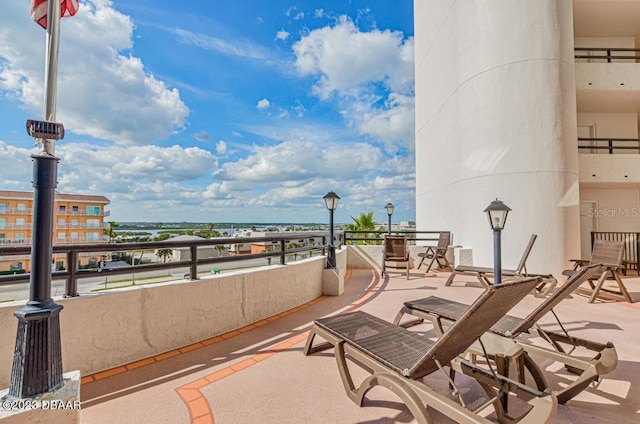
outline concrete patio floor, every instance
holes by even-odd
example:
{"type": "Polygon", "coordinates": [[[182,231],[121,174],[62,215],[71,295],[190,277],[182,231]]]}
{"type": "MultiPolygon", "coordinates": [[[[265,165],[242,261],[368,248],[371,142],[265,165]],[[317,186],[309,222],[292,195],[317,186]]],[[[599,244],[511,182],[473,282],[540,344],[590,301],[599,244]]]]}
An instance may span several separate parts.
{"type": "MultiPolygon", "coordinates": [[[[463,277],[452,287],[443,287],[448,273],[443,272],[426,276],[422,271],[413,269],[408,282],[403,275],[394,273],[381,279],[377,270],[349,270],[344,295],[337,297],[323,297],[242,329],[115,369],[83,377],[81,389],[82,409],[80,415],[82,424],[103,423],[341,423],[411,423],[415,421],[404,405],[388,390],[378,387],[370,391],[362,408],[356,405],[345,395],[332,350],[305,357],[302,352],[308,331],[313,319],[359,308],[391,322],[404,301],[434,295],[469,303],[481,293],[482,289],[473,277],[463,277]]],[[[616,347],[619,358],[617,369],[558,409],[556,423],[640,423],[640,333],[637,329],[640,321],[640,303],[614,302],[587,303],[586,297],[574,293],[555,310],[570,334],[600,342],[612,341],[616,347]]],[[[556,363],[544,363],[545,369],[555,372],[550,379],[558,388],[574,377],[556,363]]],[[[476,383],[464,377],[458,381],[466,399],[482,394],[476,383]]],[[[540,299],[528,295],[511,313],[523,317],[540,299]]],[[[446,381],[439,372],[426,378],[428,384],[445,394],[449,393],[446,381]]],[[[633,299],[640,302],[640,277],[627,277],[624,281],[633,299]]],[[[450,419],[435,412],[431,415],[437,423],[451,423],[450,419]]],[[[542,322],[545,327],[558,328],[551,315],[542,322]]],[[[353,372],[356,378],[365,373],[353,372]]]]}

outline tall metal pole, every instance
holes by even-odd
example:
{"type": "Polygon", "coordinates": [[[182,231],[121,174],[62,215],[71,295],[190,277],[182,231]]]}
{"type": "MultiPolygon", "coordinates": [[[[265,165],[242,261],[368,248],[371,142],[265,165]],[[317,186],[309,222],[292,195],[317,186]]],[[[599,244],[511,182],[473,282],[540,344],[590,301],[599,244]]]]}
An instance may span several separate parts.
{"type": "Polygon", "coordinates": [[[336,269],[336,262],[334,242],[334,210],[330,208],[329,239],[327,259],[327,268],[331,268],[336,269]]]}
{"type": "MultiPolygon", "coordinates": [[[[34,196],[32,222],[30,288],[30,298],[26,305],[14,314],[18,320],[18,328],[8,397],[19,398],[29,398],[55,389],[63,384],[62,364],[60,338],[59,316],[62,306],[55,303],[51,297],[51,270],[55,189],[57,182],[57,168],[58,160],[54,155],[54,140],[43,139],[43,150],[40,154],[32,155],[34,196]]],[[[50,1],[48,2],[47,29],[47,44],[45,70],[44,120],[54,122],[56,113],[56,84],[58,60],[60,10],[60,1],[50,1]]]]}
{"type": "Polygon", "coordinates": [[[391,218],[392,217],[390,213],[388,216],[388,234],[391,234],[391,229],[392,225],[391,218]]]}
{"type": "Polygon", "coordinates": [[[501,229],[494,229],[493,233],[494,243],[494,285],[501,284],[502,280],[501,269],[501,229]]]}

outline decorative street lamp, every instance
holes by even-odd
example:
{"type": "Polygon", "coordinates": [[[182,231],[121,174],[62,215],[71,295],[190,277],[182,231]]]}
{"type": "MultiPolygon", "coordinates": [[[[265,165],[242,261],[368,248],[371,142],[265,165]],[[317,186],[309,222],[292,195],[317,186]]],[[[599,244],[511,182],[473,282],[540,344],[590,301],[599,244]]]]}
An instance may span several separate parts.
{"type": "Polygon", "coordinates": [[[331,191],[323,197],[325,201],[327,209],[330,211],[330,215],[329,232],[330,232],[329,239],[327,258],[327,268],[336,268],[336,262],[334,242],[334,222],[333,224],[334,211],[337,207],[340,198],[335,192],[331,191]]]}
{"type": "Polygon", "coordinates": [[[487,215],[491,227],[493,231],[494,241],[494,285],[500,284],[502,280],[501,275],[501,232],[505,225],[507,216],[511,209],[502,202],[496,198],[484,211],[487,215]]]}
{"type": "Polygon", "coordinates": [[[394,209],[394,205],[390,202],[385,205],[385,207],[388,217],[388,234],[391,234],[391,217],[393,213],[394,209]]]}

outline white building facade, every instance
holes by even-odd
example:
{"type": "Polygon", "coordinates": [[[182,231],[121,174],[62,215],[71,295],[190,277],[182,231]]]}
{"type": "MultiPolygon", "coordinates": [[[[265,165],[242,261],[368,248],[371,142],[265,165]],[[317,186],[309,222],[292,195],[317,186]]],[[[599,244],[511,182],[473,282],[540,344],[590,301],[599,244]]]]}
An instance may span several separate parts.
{"type": "Polygon", "coordinates": [[[512,208],[502,237],[503,267],[515,267],[532,233],[539,235],[527,264],[530,271],[558,273],[569,266],[569,260],[590,253],[590,231],[640,231],[640,218],[602,216],[605,208],[640,211],[640,153],[638,141],[638,113],[640,109],[640,66],[635,59],[582,59],[575,56],[606,54],[606,48],[627,49],[609,54],[633,56],[639,37],[640,0],[449,0],[445,1],[415,0],[416,204],[417,227],[452,230],[454,243],[473,249],[473,262],[477,265],[493,264],[492,233],[483,210],[496,197],[512,208]],[[634,146],[630,149],[609,149],[608,137],[618,137],[613,146],[634,146]]]}

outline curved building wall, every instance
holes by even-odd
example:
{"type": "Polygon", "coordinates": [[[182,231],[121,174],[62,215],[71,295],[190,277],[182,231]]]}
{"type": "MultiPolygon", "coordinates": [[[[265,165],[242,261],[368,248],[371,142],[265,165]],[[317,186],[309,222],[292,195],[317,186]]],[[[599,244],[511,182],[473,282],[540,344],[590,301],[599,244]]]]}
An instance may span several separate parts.
{"type": "Polygon", "coordinates": [[[492,233],[483,210],[496,197],[512,208],[502,237],[503,267],[512,268],[516,266],[531,234],[539,234],[527,264],[529,271],[558,273],[567,267],[569,258],[579,254],[578,165],[572,10],[571,1],[543,0],[454,0],[444,1],[416,0],[414,4],[416,81],[416,218],[418,229],[451,229],[455,244],[473,248],[474,264],[490,266],[493,262],[492,233]]]}

